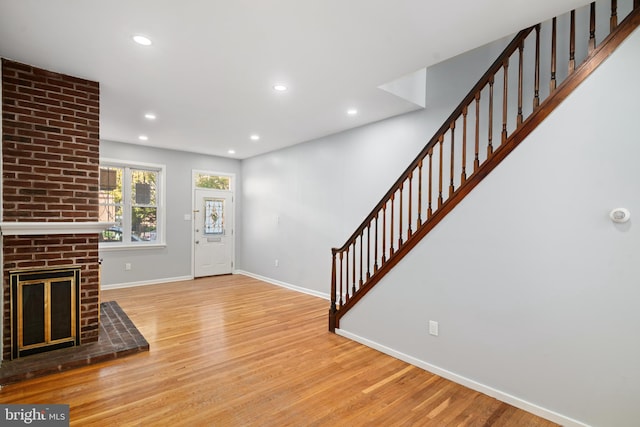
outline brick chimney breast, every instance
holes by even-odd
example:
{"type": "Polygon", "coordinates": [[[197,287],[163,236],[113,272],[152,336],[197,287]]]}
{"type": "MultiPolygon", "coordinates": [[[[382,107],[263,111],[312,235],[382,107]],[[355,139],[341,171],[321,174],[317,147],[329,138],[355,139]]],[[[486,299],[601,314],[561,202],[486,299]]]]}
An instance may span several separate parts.
{"type": "MultiPolygon", "coordinates": [[[[3,222],[97,222],[99,218],[99,83],[41,69],[2,58],[2,190],[3,222]]],[[[3,359],[9,359],[12,350],[9,272],[14,270],[78,265],[82,269],[79,300],[81,317],[80,330],[81,344],[97,341],[99,326],[99,286],[98,233],[77,234],[5,235],[3,239],[3,359]]]]}

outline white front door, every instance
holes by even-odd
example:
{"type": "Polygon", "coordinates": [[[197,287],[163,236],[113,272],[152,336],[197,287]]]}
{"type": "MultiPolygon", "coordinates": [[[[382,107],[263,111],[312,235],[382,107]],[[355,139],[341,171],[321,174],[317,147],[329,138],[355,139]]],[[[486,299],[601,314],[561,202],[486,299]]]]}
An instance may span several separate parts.
{"type": "Polygon", "coordinates": [[[233,202],[232,193],[228,191],[201,189],[195,189],[194,222],[194,276],[198,277],[227,274],[232,273],[233,265],[234,242],[233,229],[233,202]]]}

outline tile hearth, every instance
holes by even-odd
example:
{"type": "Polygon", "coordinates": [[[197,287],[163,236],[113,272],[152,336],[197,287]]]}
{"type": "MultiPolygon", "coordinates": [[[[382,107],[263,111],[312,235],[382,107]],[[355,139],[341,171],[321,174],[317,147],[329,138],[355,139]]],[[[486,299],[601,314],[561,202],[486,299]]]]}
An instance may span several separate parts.
{"type": "Polygon", "coordinates": [[[100,324],[99,341],[92,343],[38,354],[13,360],[3,361],[0,367],[0,385],[4,385],[57,372],[114,359],[149,350],[149,344],[125,313],[115,301],[100,303],[100,324]]]}

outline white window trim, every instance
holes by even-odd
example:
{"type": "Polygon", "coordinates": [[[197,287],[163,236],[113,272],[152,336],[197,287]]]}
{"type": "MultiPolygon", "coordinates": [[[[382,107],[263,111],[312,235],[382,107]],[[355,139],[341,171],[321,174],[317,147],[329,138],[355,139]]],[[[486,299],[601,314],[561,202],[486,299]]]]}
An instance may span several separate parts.
{"type": "MultiPolygon", "coordinates": [[[[166,165],[125,160],[109,158],[100,158],[99,167],[113,167],[155,170],[159,171],[159,190],[157,194],[158,224],[159,231],[157,235],[157,241],[153,243],[112,242],[107,243],[101,242],[98,249],[106,251],[114,251],[136,249],[154,249],[166,247],[166,218],[165,197],[166,187],[165,183],[166,177],[166,165]]],[[[128,177],[123,177],[123,186],[127,185],[128,177]]],[[[123,205],[123,211],[127,207],[123,205]]]]}

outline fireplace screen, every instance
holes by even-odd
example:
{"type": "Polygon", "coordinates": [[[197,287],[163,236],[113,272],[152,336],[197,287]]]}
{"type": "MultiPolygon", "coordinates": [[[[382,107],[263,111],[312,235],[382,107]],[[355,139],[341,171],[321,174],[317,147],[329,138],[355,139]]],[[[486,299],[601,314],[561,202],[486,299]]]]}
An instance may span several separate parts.
{"type": "Polygon", "coordinates": [[[63,268],[59,269],[16,271],[10,273],[12,308],[12,357],[16,358],[54,349],[79,345],[79,307],[78,301],[80,278],[80,268],[63,268]]]}

